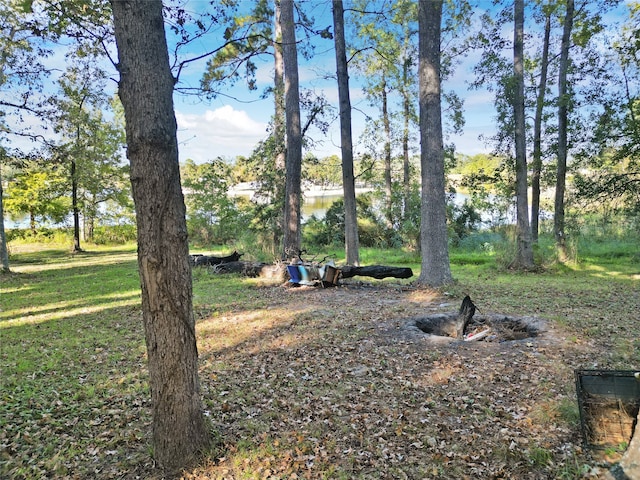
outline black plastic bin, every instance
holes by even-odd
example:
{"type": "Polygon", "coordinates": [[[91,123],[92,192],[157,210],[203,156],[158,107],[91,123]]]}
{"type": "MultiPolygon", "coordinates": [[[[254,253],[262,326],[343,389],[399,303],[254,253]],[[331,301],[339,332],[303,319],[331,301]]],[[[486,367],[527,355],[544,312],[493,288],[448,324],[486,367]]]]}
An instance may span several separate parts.
{"type": "Polygon", "coordinates": [[[583,437],[586,445],[593,448],[618,448],[628,445],[636,427],[636,421],[640,405],[640,382],[636,376],[637,372],[629,370],[575,370],[576,387],[583,437]]]}

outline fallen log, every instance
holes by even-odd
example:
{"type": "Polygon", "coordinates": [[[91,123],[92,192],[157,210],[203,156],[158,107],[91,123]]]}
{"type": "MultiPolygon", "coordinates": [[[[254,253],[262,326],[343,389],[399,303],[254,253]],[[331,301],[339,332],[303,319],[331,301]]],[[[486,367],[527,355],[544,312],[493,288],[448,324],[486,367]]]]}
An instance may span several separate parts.
{"type": "MultiPolygon", "coordinates": [[[[239,261],[232,261],[216,265],[211,268],[211,273],[238,273],[250,277],[278,278],[287,276],[285,264],[270,264],[261,262],[239,261]]],[[[412,277],[413,275],[411,268],[405,267],[398,267],[378,265],[368,266],[348,266],[336,267],[335,270],[340,274],[331,279],[330,283],[336,284],[339,276],[341,278],[351,278],[355,276],[368,276],[373,278],[380,279],[391,277],[405,279],[412,277]]]]}
{"type": "Polygon", "coordinates": [[[218,273],[222,274],[227,273],[238,273],[248,277],[257,278],[255,277],[284,279],[285,271],[284,266],[280,264],[270,264],[262,262],[240,261],[234,261],[213,266],[211,270],[214,273],[218,273]]]}
{"type": "Polygon", "coordinates": [[[388,278],[389,277],[405,279],[412,277],[413,275],[411,268],[405,267],[398,267],[378,265],[366,266],[353,266],[347,265],[338,268],[341,272],[342,278],[351,278],[355,276],[366,276],[378,279],[388,278]]]}
{"type": "Polygon", "coordinates": [[[191,257],[193,261],[195,266],[213,266],[225,263],[237,262],[243,254],[235,251],[231,254],[226,256],[221,257],[210,255],[192,255],[191,257]]]}

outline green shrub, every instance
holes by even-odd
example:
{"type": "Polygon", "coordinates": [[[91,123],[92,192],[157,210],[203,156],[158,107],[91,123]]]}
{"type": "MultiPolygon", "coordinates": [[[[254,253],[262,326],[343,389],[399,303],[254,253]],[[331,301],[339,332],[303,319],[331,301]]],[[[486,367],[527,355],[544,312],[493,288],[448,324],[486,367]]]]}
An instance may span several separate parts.
{"type": "Polygon", "coordinates": [[[31,232],[27,229],[22,229],[19,228],[15,229],[10,229],[5,231],[6,239],[7,242],[17,241],[22,240],[26,240],[29,236],[31,232]]]}
{"type": "MultiPolygon", "coordinates": [[[[385,222],[378,217],[369,197],[364,195],[357,198],[358,229],[359,243],[361,247],[370,247],[387,248],[392,247],[399,248],[404,244],[399,232],[386,226],[385,222]]],[[[330,206],[322,220],[314,216],[305,223],[303,230],[303,240],[306,245],[322,247],[332,246],[337,247],[345,244],[344,234],[345,226],[344,203],[340,198],[330,206]]]]}
{"type": "Polygon", "coordinates": [[[137,230],[135,225],[131,224],[126,224],[122,225],[100,226],[94,228],[93,237],[92,242],[98,245],[117,244],[124,244],[132,241],[136,241],[137,237],[137,230]]]}

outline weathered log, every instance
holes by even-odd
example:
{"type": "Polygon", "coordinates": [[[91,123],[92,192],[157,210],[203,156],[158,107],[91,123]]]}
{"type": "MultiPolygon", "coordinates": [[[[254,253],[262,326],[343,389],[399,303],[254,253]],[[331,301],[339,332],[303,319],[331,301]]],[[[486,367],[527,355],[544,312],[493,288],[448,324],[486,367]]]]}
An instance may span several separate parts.
{"type": "Polygon", "coordinates": [[[413,276],[412,268],[404,267],[398,267],[378,265],[366,266],[353,266],[347,265],[339,268],[343,278],[351,278],[355,276],[366,276],[378,279],[388,278],[389,277],[405,279],[413,276]]]}
{"type": "Polygon", "coordinates": [[[284,266],[279,264],[270,264],[262,262],[240,261],[234,261],[213,266],[211,270],[214,273],[218,273],[222,274],[227,273],[238,273],[248,277],[256,278],[257,277],[265,278],[284,279],[284,266]]]}
{"type": "MultiPolygon", "coordinates": [[[[269,264],[260,262],[238,261],[232,261],[213,266],[212,273],[239,273],[246,276],[253,277],[276,278],[285,277],[285,266],[278,264],[269,264]]],[[[374,265],[372,266],[345,266],[337,268],[340,273],[342,278],[351,278],[355,276],[367,276],[379,279],[390,277],[406,279],[413,276],[411,268],[374,265]]],[[[330,281],[335,284],[335,278],[330,281]]]]}
{"type": "Polygon", "coordinates": [[[237,262],[243,254],[235,251],[231,254],[226,256],[221,257],[210,255],[196,255],[192,256],[195,266],[213,266],[225,263],[237,262]]]}

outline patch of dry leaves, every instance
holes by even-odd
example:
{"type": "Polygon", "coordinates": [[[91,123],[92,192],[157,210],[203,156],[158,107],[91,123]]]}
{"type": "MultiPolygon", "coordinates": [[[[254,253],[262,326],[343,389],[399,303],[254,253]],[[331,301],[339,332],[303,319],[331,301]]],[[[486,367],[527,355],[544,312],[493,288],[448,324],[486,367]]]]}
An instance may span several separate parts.
{"type": "MultiPolygon", "coordinates": [[[[243,335],[211,339],[204,332],[199,339],[203,365],[201,376],[208,413],[218,434],[218,450],[207,464],[185,474],[185,478],[374,478],[525,479],[578,478],[591,472],[589,453],[582,450],[572,371],[590,361],[593,347],[569,341],[556,328],[544,339],[496,344],[473,342],[438,347],[403,329],[407,317],[457,308],[457,300],[437,296],[434,292],[397,286],[356,284],[333,289],[268,287],[260,292],[271,300],[260,328],[251,328],[243,335]]],[[[242,331],[243,321],[256,321],[239,312],[222,320],[230,330],[242,331]]]]}
{"type": "MultiPolygon", "coordinates": [[[[473,300],[483,312],[553,317],[551,332],[545,338],[499,344],[476,342],[437,346],[405,327],[407,317],[457,310],[462,294],[445,295],[433,291],[380,282],[373,285],[355,282],[331,289],[266,286],[254,288],[246,305],[239,302],[228,309],[202,308],[196,311],[203,397],[216,442],[199,467],[183,472],[184,479],[298,479],[302,478],[389,479],[544,479],[597,477],[598,461],[582,447],[573,376],[574,368],[618,366],[616,358],[638,359],[630,368],[640,368],[635,332],[640,331],[639,318],[629,314],[637,304],[638,291],[623,284],[598,286],[598,291],[556,296],[551,291],[523,292],[523,296],[539,296],[536,311],[518,311],[517,293],[504,284],[491,291],[478,288],[473,300]]],[[[28,396],[7,388],[1,400],[7,428],[0,432],[0,460],[11,478],[161,479],[150,456],[150,415],[143,354],[138,350],[118,356],[98,345],[79,355],[88,365],[67,364],[33,379],[23,378],[10,388],[31,389],[32,406],[11,403],[28,396]],[[57,384],[70,387],[61,392],[57,384]]],[[[138,348],[142,341],[138,315],[135,311],[120,320],[133,337],[123,348],[138,348]]]]}

